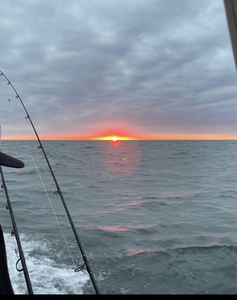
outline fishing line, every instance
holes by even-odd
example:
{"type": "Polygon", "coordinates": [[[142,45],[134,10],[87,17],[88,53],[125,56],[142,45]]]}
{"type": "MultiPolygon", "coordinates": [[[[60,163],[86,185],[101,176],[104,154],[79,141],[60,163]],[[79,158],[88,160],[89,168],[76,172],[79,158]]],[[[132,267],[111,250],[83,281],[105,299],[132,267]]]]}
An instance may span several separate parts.
{"type": "Polygon", "coordinates": [[[60,231],[62,235],[64,241],[66,245],[67,249],[69,253],[75,268],[76,268],[76,265],[74,259],[68,246],[68,243],[63,232],[57,216],[53,206],[47,190],[42,178],[42,177],[37,166],[34,158],[28,144],[26,140],[25,141],[35,167],[42,185],[49,203],[53,212],[55,218],[60,231]]]}
{"type": "Polygon", "coordinates": [[[25,260],[24,253],[21,244],[19,233],[17,227],[13,210],[8,192],[7,186],[6,183],[2,169],[1,165],[0,167],[0,171],[2,180],[2,186],[4,189],[7,201],[7,207],[9,210],[12,222],[13,228],[12,232],[10,233],[14,234],[16,239],[20,257],[20,260],[22,264],[22,270],[24,274],[25,280],[29,294],[33,294],[33,291],[29,275],[27,266],[25,260]]]}
{"type": "MultiPolygon", "coordinates": [[[[71,252],[68,245],[68,241],[66,239],[62,229],[55,211],[50,198],[48,192],[46,188],[39,170],[29,146],[26,140],[25,141],[33,162],[36,169],[42,185],[47,197],[49,203],[53,212],[55,218],[60,231],[63,238],[64,242],[65,243],[69,254],[74,266],[74,269],[77,270],[76,264],[71,252]]],[[[87,294],[87,291],[85,287],[83,286],[81,287],[85,290],[85,294],[87,294]]]]}
{"type": "MultiPolygon", "coordinates": [[[[40,180],[45,193],[55,218],[59,229],[62,236],[65,244],[67,248],[67,250],[72,261],[74,266],[75,271],[76,270],[78,269],[76,265],[75,261],[68,245],[68,241],[66,239],[56,213],[49,195],[41,175],[40,172],[33,155],[28,143],[26,139],[25,142],[25,143],[30,155],[40,180]]],[[[15,115],[15,110],[13,106],[12,101],[8,98],[9,103],[11,104],[11,108],[15,115]]]]}
{"type": "MultiPolygon", "coordinates": [[[[25,143],[30,155],[40,180],[43,188],[45,192],[46,196],[51,208],[57,223],[59,229],[62,236],[68,252],[73,264],[74,268],[74,270],[78,272],[81,268],[76,266],[76,264],[72,254],[68,245],[68,242],[64,234],[61,226],[54,208],[52,202],[50,198],[47,190],[38,167],[36,164],[36,162],[28,143],[26,139],[25,142],[25,143]]],[[[9,98],[8,100],[11,105],[12,112],[15,114],[15,110],[11,100],[9,98]]],[[[82,287],[84,290],[85,294],[87,294],[87,291],[85,287],[83,285],[82,287]]]]}
{"type": "MultiPolygon", "coordinates": [[[[68,243],[63,232],[61,227],[57,216],[48,193],[48,192],[44,183],[41,175],[39,170],[37,166],[31,150],[30,149],[29,144],[28,146],[27,140],[25,140],[25,144],[26,144],[28,150],[34,165],[37,172],[42,185],[46,195],[48,201],[52,210],[58,226],[62,236],[67,248],[69,254],[74,266],[74,268],[76,268],[76,264],[70,250],[68,246],[68,243]]],[[[15,110],[10,99],[8,98],[9,103],[11,104],[11,108],[14,114],[16,114],[15,111],[15,110]]]]}
{"type": "Polygon", "coordinates": [[[0,71],[0,76],[2,76],[6,79],[7,83],[7,85],[10,85],[14,91],[16,95],[15,99],[16,98],[18,98],[26,114],[25,120],[26,119],[28,119],[36,136],[39,143],[39,147],[37,148],[41,149],[44,155],[46,161],[49,168],[55,184],[56,186],[56,190],[53,194],[59,194],[67,216],[76,240],[86,267],[86,269],[90,277],[93,286],[95,290],[96,294],[99,294],[99,289],[95,280],[94,275],[91,268],[88,260],[78,235],[73,221],[62,193],[54,173],[47,156],[41,141],[29,114],[21,98],[15,88],[10,81],[5,75],[4,73],[0,71]]]}

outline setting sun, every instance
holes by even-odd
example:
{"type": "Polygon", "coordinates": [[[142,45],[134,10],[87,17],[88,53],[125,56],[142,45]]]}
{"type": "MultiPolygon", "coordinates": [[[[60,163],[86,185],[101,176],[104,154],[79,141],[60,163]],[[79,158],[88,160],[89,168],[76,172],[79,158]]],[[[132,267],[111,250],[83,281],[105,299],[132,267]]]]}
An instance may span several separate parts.
{"type": "Polygon", "coordinates": [[[114,142],[116,142],[118,140],[117,137],[113,137],[112,140],[114,142]]]}

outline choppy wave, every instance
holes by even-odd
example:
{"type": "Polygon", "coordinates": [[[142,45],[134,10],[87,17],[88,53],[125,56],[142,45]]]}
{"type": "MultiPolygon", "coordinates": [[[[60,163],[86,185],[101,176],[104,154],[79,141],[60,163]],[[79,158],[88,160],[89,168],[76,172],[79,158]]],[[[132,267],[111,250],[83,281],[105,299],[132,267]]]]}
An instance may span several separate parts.
{"type": "MultiPolygon", "coordinates": [[[[72,294],[85,293],[86,291],[85,286],[88,281],[88,276],[84,273],[75,273],[72,266],[70,267],[62,263],[56,262],[49,253],[50,249],[49,242],[37,235],[37,238],[27,237],[25,235],[21,235],[21,239],[22,243],[33,290],[35,294],[72,294]]],[[[27,290],[23,274],[23,272],[18,272],[15,267],[15,264],[18,258],[15,252],[17,246],[14,237],[9,234],[4,234],[6,246],[8,263],[9,272],[15,294],[26,294],[27,290]]]]}
{"type": "MultiPolygon", "coordinates": [[[[69,208],[102,293],[237,293],[235,278],[237,273],[235,262],[237,258],[237,251],[236,198],[237,193],[236,176],[237,163],[236,156],[237,141],[137,141],[133,143],[121,141],[121,145],[126,145],[122,152],[116,151],[108,141],[87,142],[83,141],[65,142],[45,141],[44,145],[69,208]],[[122,165],[122,161],[129,163],[128,157],[132,157],[135,152],[131,170],[129,166],[122,165]]],[[[84,288],[91,290],[86,273],[74,273],[70,260],[64,259],[61,250],[63,242],[53,214],[40,182],[36,184],[39,179],[31,158],[21,142],[14,143],[14,151],[21,154],[21,159],[26,162],[26,168],[22,170],[6,170],[6,179],[19,226],[34,290],[38,293],[85,293],[84,288]],[[49,239],[48,234],[59,242],[53,247],[49,239]]],[[[54,188],[50,182],[50,175],[43,162],[41,151],[37,151],[37,143],[29,142],[36,162],[46,186],[55,210],[67,238],[72,236],[58,195],[53,194],[54,188]]],[[[16,257],[12,243],[13,238],[6,235],[8,247],[10,271],[16,293],[26,293],[22,275],[15,271],[16,257]]],[[[3,229],[8,220],[5,205],[2,204],[2,221],[3,229]]],[[[3,151],[7,153],[7,141],[2,144],[3,151]]],[[[73,249],[74,253],[78,254],[78,250],[73,249]]],[[[9,143],[10,150],[13,144],[9,143]]]]}
{"type": "Polygon", "coordinates": [[[129,225],[130,224],[121,226],[120,225],[114,226],[100,226],[97,228],[103,231],[114,232],[119,232],[135,230],[145,230],[153,227],[157,224],[147,224],[129,225]]]}

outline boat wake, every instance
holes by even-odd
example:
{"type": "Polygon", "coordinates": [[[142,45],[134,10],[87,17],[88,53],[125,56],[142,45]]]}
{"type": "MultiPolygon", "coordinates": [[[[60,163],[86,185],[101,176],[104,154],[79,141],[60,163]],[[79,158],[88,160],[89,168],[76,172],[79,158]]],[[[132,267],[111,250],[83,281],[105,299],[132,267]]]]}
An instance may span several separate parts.
{"type": "MultiPolygon", "coordinates": [[[[49,242],[42,238],[41,241],[37,235],[37,240],[29,239],[25,234],[20,234],[27,263],[28,269],[32,284],[33,290],[35,294],[80,294],[86,293],[86,285],[89,279],[88,273],[84,272],[75,273],[73,267],[65,264],[59,263],[52,259],[49,252],[50,247],[49,242]]],[[[15,294],[27,294],[27,290],[23,274],[23,272],[18,272],[15,265],[18,258],[15,250],[17,247],[15,237],[4,232],[4,236],[7,253],[8,267],[13,289],[15,294]]]]}

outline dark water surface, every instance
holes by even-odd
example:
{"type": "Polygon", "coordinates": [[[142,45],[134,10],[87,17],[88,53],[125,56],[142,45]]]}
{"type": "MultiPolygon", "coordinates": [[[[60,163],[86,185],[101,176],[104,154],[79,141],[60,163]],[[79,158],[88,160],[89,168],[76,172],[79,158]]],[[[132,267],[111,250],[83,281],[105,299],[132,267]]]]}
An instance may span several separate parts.
{"type": "MultiPolygon", "coordinates": [[[[102,293],[237,293],[237,224],[236,220],[237,202],[237,141],[122,141],[114,143],[109,141],[42,141],[69,208],[98,284],[102,293]]],[[[36,141],[2,141],[1,150],[24,161],[26,168],[19,170],[3,168],[21,237],[33,286],[35,293],[92,293],[93,289],[85,271],[76,274],[73,269],[83,263],[59,197],[53,193],[56,189],[42,153],[36,141]],[[39,178],[38,171],[43,181],[44,188],[39,178]],[[55,215],[61,226],[60,230],[55,215]]],[[[26,293],[23,274],[15,271],[16,254],[14,237],[10,237],[11,223],[9,214],[5,208],[6,202],[3,189],[0,198],[0,219],[5,235],[8,252],[9,267],[15,293],[26,293]]]]}

